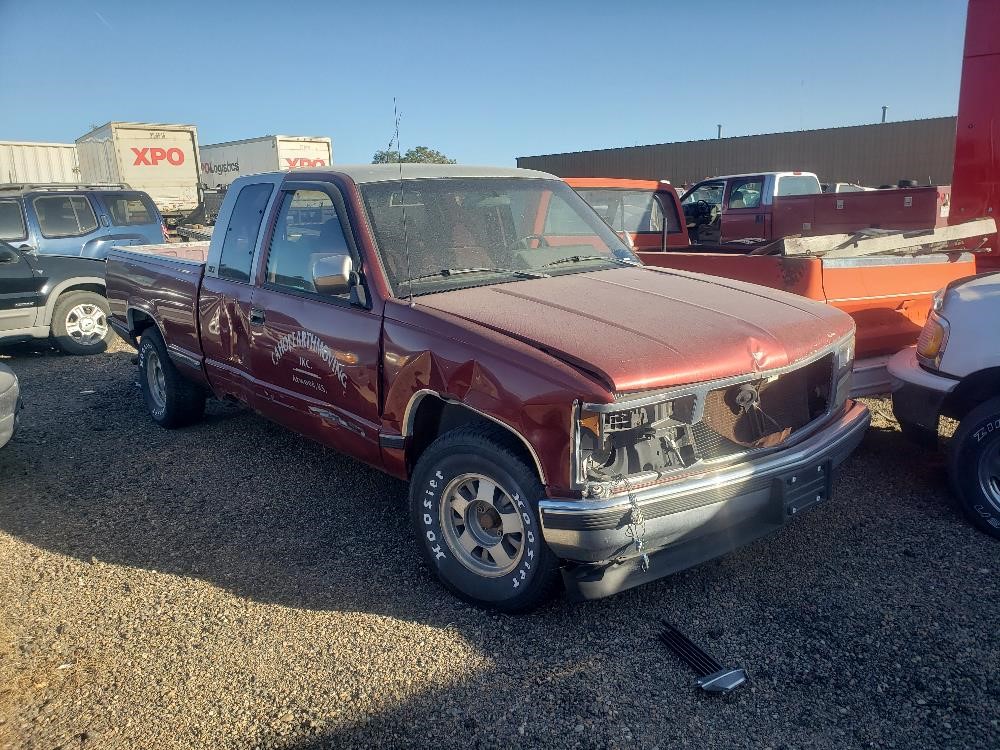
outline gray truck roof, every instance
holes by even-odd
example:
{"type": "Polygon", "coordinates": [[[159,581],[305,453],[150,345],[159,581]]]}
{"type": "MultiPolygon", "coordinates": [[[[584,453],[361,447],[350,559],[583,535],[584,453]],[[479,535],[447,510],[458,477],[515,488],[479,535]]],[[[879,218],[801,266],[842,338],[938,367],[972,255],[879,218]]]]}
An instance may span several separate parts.
{"type": "MultiPolygon", "coordinates": [[[[443,164],[402,163],[402,179],[482,177],[529,178],[540,179],[559,179],[553,175],[539,171],[513,168],[443,164]]],[[[386,164],[332,165],[327,168],[306,168],[291,170],[290,173],[326,171],[345,174],[358,184],[400,180],[400,163],[386,164]]]]}

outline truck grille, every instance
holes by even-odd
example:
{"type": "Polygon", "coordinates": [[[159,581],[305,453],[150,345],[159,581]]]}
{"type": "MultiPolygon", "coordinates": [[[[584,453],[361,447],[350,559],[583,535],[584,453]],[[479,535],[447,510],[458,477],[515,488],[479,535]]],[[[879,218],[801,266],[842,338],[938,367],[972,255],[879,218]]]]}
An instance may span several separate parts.
{"type": "Polygon", "coordinates": [[[698,452],[703,459],[710,460],[748,451],[777,446],[792,435],[829,411],[833,376],[833,354],[795,370],[770,379],[748,381],[710,391],[705,397],[702,419],[692,426],[698,452]]]}

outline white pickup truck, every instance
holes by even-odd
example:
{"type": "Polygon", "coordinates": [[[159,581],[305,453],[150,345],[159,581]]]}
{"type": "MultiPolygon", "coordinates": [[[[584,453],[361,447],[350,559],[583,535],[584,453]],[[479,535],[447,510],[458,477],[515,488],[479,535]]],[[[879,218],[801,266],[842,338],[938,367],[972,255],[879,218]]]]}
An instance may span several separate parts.
{"type": "Polygon", "coordinates": [[[935,295],[932,311],[916,345],[900,352],[891,359],[888,368],[893,380],[893,410],[905,433],[925,444],[937,442],[939,416],[943,415],[959,420],[959,426],[949,445],[949,474],[961,507],[974,525],[1000,539],[1000,330],[991,324],[1000,305],[1000,272],[969,277],[952,282],[935,295]]]}

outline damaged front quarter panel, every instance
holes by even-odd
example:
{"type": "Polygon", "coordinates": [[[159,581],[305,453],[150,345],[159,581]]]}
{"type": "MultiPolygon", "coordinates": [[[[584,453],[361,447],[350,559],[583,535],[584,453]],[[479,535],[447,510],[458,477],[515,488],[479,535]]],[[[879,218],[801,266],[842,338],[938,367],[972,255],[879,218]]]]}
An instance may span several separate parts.
{"type": "MultiPolygon", "coordinates": [[[[550,495],[569,497],[580,495],[571,467],[574,462],[574,404],[581,398],[598,401],[610,399],[607,389],[567,364],[523,342],[440,311],[390,302],[386,309],[383,340],[384,430],[412,439],[421,405],[429,398],[467,409],[506,428],[523,444],[532,457],[541,480],[550,495]]],[[[394,473],[406,477],[409,468],[401,464],[394,473]]]]}

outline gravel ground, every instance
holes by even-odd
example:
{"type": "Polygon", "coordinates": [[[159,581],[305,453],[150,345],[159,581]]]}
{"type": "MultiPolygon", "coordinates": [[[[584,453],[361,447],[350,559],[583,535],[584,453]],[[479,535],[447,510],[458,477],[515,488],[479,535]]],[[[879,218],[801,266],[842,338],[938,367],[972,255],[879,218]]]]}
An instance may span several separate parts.
{"type": "Polygon", "coordinates": [[[24,346],[0,352],[21,378],[26,407],[23,431],[0,457],[0,748],[295,748],[402,746],[448,748],[898,747],[1000,747],[998,544],[970,527],[950,504],[940,457],[904,443],[885,400],[872,400],[874,427],[836,482],[836,498],[774,536],[720,560],[603,601],[579,605],[559,600],[534,615],[518,618],[484,614],[447,596],[416,561],[404,510],[405,485],[302,439],[247,412],[213,403],[203,425],[173,433],[155,427],[142,409],[127,346],[100,357],[72,358],[24,346]],[[661,617],[671,620],[725,663],[746,667],[752,682],[724,699],[692,690],[692,676],[655,639],[661,617]]]}

